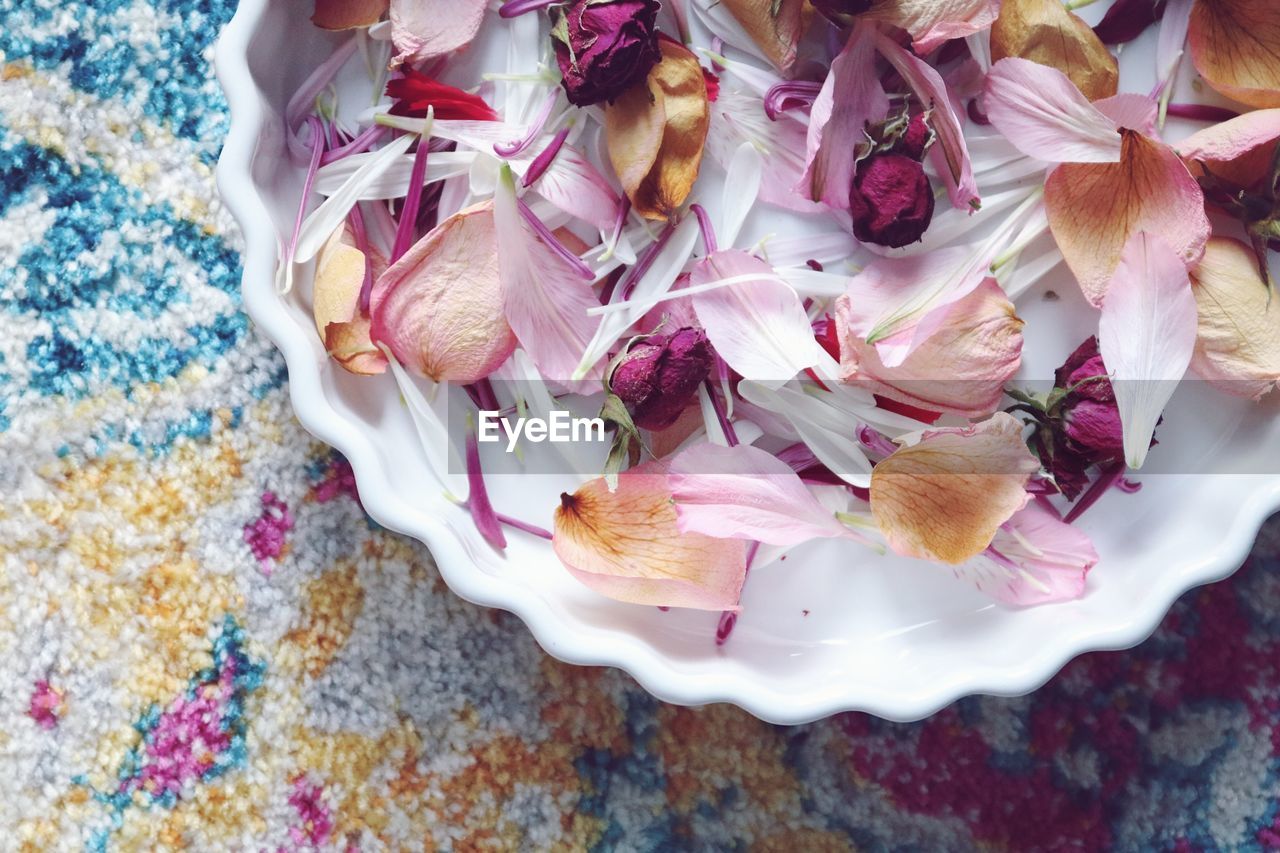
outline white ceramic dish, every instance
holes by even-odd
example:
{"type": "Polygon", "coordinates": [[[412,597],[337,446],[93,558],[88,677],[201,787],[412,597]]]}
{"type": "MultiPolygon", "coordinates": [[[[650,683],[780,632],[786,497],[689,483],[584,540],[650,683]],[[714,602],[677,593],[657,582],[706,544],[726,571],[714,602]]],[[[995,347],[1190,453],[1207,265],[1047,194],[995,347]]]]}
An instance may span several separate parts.
{"type": "MultiPolygon", "coordinates": [[[[273,285],[278,232],[292,223],[301,176],[286,158],[282,114],[287,97],[339,39],[309,26],[310,3],[299,0],[243,0],[217,47],[217,70],[231,106],[232,128],[218,167],[218,185],[247,237],[242,296],[248,313],[285,355],[294,407],[302,425],[350,459],[366,509],[379,523],[426,542],[451,590],[475,603],[518,613],[547,652],[568,662],[621,667],[662,700],[685,704],[730,701],[773,723],[799,723],[853,708],[897,720],[919,719],[966,694],[1018,695],[1040,686],[1075,654],[1134,645],[1150,634],[1177,595],[1194,586],[1225,577],[1243,562],[1261,524],[1280,502],[1280,400],[1252,406],[1191,382],[1175,396],[1151,463],[1184,472],[1145,475],[1141,493],[1110,494],[1081,521],[1103,556],[1081,600],[1023,611],[1000,606],[954,580],[944,568],[819,542],[751,575],[744,595],[743,612],[729,644],[713,645],[717,614],[659,610],[610,602],[579,585],[563,570],[546,542],[516,533],[504,559],[482,542],[465,514],[432,489],[419,442],[390,377],[349,376],[326,358],[313,328],[305,285],[283,298],[273,285]]],[[[1085,311],[1063,312],[1064,304],[1032,299],[1019,307],[1030,328],[1027,375],[1044,376],[1090,331],[1085,311]]],[[[566,478],[493,476],[490,485],[495,505],[546,527],[566,478]]],[[[1070,302],[1076,286],[1062,278],[1044,282],[1070,302]]]]}

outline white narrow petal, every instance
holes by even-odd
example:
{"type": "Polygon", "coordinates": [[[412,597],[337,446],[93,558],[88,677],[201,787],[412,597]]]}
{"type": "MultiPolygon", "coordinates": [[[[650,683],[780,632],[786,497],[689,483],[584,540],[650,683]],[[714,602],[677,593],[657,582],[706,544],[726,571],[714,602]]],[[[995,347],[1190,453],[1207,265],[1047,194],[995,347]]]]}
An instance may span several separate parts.
{"type": "MultiPolygon", "coordinates": [[[[403,368],[390,351],[384,350],[396,383],[408,409],[432,473],[449,494],[461,500],[467,500],[469,489],[464,472],[465,468],[457,449],[452,442],[445,422],[426,399],[415,381],[403,368]]],[[[442,388],[447,393],[447,385],[443,386],[432,384],[438,390],[442,388]]]]}
{"type": "Polygon", "coordinates": [[[718,243],[725,246],[734,246],[747,216],[753,208],[760,190],[763,170],[763,160],[753,145],[744,142],[736,150],[726,172],[722,206],[716,237],[718,243]]]}
{"type": "Polygon", "coordinates": [[[305,220],[301,228],[293,260],[297,263],[304,263],[314,257],[329,236],[340,226],[367,186],[378,180],[408,149],[417,137],[407,134],[394,140],[377,152],[358,169],[314,211],[305,220]]]}
{"type": "Polygon", "coordinates": [[[1123,428],[1125,454],[1128,465],[1136,469],[1143,464],[1158,420],[1189,365],[1195,346],[1197,331],[1197,309],[1187,270],[1180,255],[1161,236],[1139,231],[1127,244],[1103,305],[1099,329],[1100,352],[1111,376],[1123,428]]]}
{"type": "Polygon", "coordinates": [[[773,389],[761,383],[744,380],[737,385],[739,392],[748,402],[784,418],[793,428],[818,459],[839,477],[852,485],[863,487],[869,486],[872,467],[862,447],[856,439],[857,422],[849,417],[847,413],[829,404],[829,398],[807,394],[791,386],[773,389]]]}
{"type": "Polygon", "coordinates": [[[1162,18],[1157,41],[1157,81],[1163,88],[1172,85],[1171,78],[1176,70],[1185,48],[1194,0],[1169,0],[1162,18]]]}
{"type": "MultiPolygon", "coordinates": [[[[383,173],[360,189],[359,201],[401,198],[405,196],[408,190],[414,159],[412,155],[402,155],[390,164],[383,173]]],[[[317,193],[324,196],[331,196],[344,186],[347,180],[373,157],[377,156],[377,152],[367,152],[349,156],[319,168],[313,187],[317,193]]],[[[429,155],[424,184],[467,174],[476,156],[475,151],[457,152],[434,152],[429,155]]]]}

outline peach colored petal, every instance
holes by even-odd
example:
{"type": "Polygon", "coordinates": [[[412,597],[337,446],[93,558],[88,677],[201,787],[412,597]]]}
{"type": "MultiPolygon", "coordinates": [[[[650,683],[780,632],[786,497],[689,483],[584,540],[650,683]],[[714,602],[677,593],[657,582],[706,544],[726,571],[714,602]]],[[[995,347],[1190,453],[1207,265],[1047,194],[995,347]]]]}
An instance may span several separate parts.
{"type": "Polygon", "coordinates": [[[1202,130],[1176,144],[1174,148],[1188,163],[1195,175],[1200,173],[1201,165],[1216,176],[1242,187],[1252,187],[1269,173],[1275,144],[1280,138],[1280,108],[1253,111],[1202,130]]]}
{"type": "Polygon", "coordinates": [[[469,207],[445,220],[411,247],[376,283],[372,308],[374,339],[386,344],[402,365],[435,381],[473,382],[487,376],[511,355],[516,339],[504,315],[504,297],[498,269],[496,234],[492,201],[469,207]]]}
{"type": "Polygon", "coordinates": [[[1018,57],[1060,69],[1090,101],[1114,96],[1118,89],[1119,72],[1116,60],[1089,26],[1066,8],[1060,0],[1003,0],[999,16],[991,30],[991,52],[993,62],[1008,57],[1018,57]]]}
{"type": "Polygon", "coordinates": [[[1192,272],[1193,292],[1197,303],[1198,335],[1190,369],[1234,395],[1257,399],[1275,389],[1280,382],[1280,301],[1273,289],[1270,294],[1259,273],[1256,257],[1250,247],[1234,239],[1217,237],[1209,241],[1203,260],[1192,272]]]}
{"type": "Polygon", "coordinates": [[[948,40],[965,37],[985,30],[993,24],[1001,9],[1001,0],[879,0],[865,17],[887,22],[908,31],[912,37],[915,52],[923,57],[948,40]]]}
{"type": "Polygon", "coordinates": [[[798,44],[812,16],[812,7],[804,0],[720,0],[764,54],[766,58],[781,70],[788,70],[795,61],[798,44]]]}
{"type": "Polygon", "coordinates": [[[663,56],[644,81],[634,86],[604,109],[606,142],[610,159],[634,210],[646,218],[659,220],[666,219],[685,201],[698,175],[710,121],[709,103],[705,79],[697,57],[683,46],[664,38],[658,41],[663,56]]]}
{"type": "Polygon", "coordinates": [[[926,432],[918,443],[897,450],[873,468],[870,490],[871,509],[876,522],[892,549],[899,554],[959,565],[987,549],[1000,526],[1027,503],[1026,480],[1040,465],[1022,440],[1023,424],[1003,411],[981,423],[964,429],[940,429],[926,432]]]}
{"type": "Polygon", "coordinates": [[[994,279],[986,279],[981,286],[953,305],[941,327],[934,332],[897,367],[885,367],[875,347],[868,344],[850,328],[851,315],[847,296],[837,301],[837,320],[840,331],[841,378],[888,398],[920,408],[968,417],[983,417],[998,408],[1006,382],[1016,373],[1021,363],[1023,322],[994,279]]]}
{"type": "MultiPolygon", "coordinates": [[[[316,271],[313,280],[313,314],[318,334],[324,343],[326,351],[344,369],[356,374],[379,374],[386,370],[386,358],[371,341],[369,318],[358,311],[359,294],[364,281],[365,255],[352,244],[345,226],[335,231],[317,255],[316,271]]],[[[386,265],[381,257],[374,255],[374,274],[386,265]]]]}
{"type": "Polygon", "coordinates": [[[369,26],[379,21],[388,10],[389,0],[316,0],[312,22],[318,27],[330,30],[342,30],[369,26]]]}
{"type": "Polygon", "coordinates": [[[1227,97],[1258,108],[1280,107],[1280,5],[1273,0],[1196,0],[1191,16],[1188,42],[1195,67],[1211,86],[1227,97]]]}
{"type": "Polygon", "coordinates": [[[665,464],[651,461],[619,474],[616,491],[610,492],[604,478],[593,479],[571,495],[564,494],[555,513],[553,548],[564,565],[579,581],[602,595],[629,603],[711,610],[737,609],[746,570],[746,542],[739,540],[711,538],[697,533],[680,533],[665,464]]]}
{"type": "Polygon", "coordinates": [[[390,65],[395,68],[404,62],[416,64],[453,52],[470,44],[479,31],[487,5],[487,0],[390,0],[390,18],[392,26],[392,41],[397,51],[390,65]]]}
{"type": "Polygon", "coordinates": [[[1128,129],[1122,131],[1122,151],[1120,163],[1067,163],[1054,170],[1045,185],[1045,204],[1051,231],[1088,301],[1100,307],[1124,247],[1132,236],[1142,230],[1159,235],[1175,249],[1189,267],[1199,261],[1211,231],[1205,214],[1203,192],[1180,159],[1168,146],[1128,129]]]}

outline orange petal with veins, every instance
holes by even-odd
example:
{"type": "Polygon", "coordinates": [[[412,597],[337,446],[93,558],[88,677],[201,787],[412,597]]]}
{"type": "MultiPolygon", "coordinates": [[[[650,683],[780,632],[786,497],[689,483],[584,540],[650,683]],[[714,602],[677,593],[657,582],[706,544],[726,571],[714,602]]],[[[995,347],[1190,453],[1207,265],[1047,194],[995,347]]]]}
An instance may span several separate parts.
{"type": "Polygon", "coordinates": [[[1191,16],[1188,38],[1192,58],[1196,68],[1207,82],[1223,95],[1254,107],[1280,107],[1280,4],[1273,0],[1196,0],[1191,16]]]}
{"type": "MultiPolygon", "coordinates": [[[[344,226],[334,232],[318,254],[313,285],[313,315],[318,333],[328,354],[344,369],[357,374],[380,374],[386,370],[385,356],[370,340],[370,318],[358,311],[359,293],[364,281],[365,255],[352,244],[349,233],[344,226]]],[[[386,263],[375,253],[373,260],[373,274],[377,276],[386,263]]]]}
{"type": "Polygon", "coordinates": [[[1255,255],[1249,246],[1230,238],[1215,237],[1208,243],[1203,260],[1192,272],[1193,293],[1197,304],[1198,332],[1191,368],[1196,374],[1235,395],[1257,399],[1275,389],[1280,381],[1280,298],[1262,282],[1255,255]]]}
{"type": "Polygon", "coordinates": [[[1184,164],[1170,147],[1126,128],[1122,132],[1122,151],[1120,163],[1064,163],[1054,170],[1045,184],[1045,203],[1051,232],[1089,302],[1100,307],[1125,245],[1133,235],[1143,230],[1159,235],[1177,251],[1188,266],[1198,263],[1210,234],[1210,225],[1204,212],[1204,195],[1184,164]]]}
{"type": "Polygon", "coordinates": [[[1090,27],[1081,19],[1066,8],[1060,0],[1003,0],[999,16],[991,31],[991,49],[993,62],[1010,56],[1026,59],[1061,70],[1091,102],[1117,95],[1119,75],[1117,61],[1090,27]]]}
{"type": "Polygon", "coordinates": [[[870,505],[875,521],[892,549],[899,554],[956,565],[978,555],[990,545],[999,527],[1027,503],[1026,481],[1041,466],[1022,441],[1023,424],[1003,411],[984,422],[967,428],[926,431],[918,443],[900,448],[874,467],[870,487],[870,505]]]}
{"type": "Polygon", "coordinates": [[[604,596],[629,603],[711,610],[735,610],[738,604],[746,572],[746,542],[742,540],[716,539],[697,533],[680,533],[665,463],[649,462],[619,474],[617,489],[611,493],[602,477],[588,482],[571,495],[565,493],[555,514],[553,547],[560,560],[579,581],[604,596]]]}
{"type": "Polygon", "coordinates": [[[366,27],[378,22],[388,10],[389,0],[316,0],[314,13],[311,19],[316,26],[329,30],[341,30],[366,27]]]}
{"type": "Polygon", "coordinates": [[[795,62],[798,44],[812,15],[812,7],[803,0],[726,0],[720,0],[769,60],[780,69],[785,71],[795,62]]]}

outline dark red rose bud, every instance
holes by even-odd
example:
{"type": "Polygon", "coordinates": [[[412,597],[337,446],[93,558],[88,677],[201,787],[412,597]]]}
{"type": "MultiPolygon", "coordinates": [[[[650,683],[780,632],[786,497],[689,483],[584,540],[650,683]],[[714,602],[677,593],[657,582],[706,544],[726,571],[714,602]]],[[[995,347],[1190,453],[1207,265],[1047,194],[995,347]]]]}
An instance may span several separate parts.
{"type": "Polygon", "coordinates": [[[434,107],[434,118],[444,120],[469,120],[496,121],[500,116],[479,96],[440,82],[429,76],[406,66],[401,77],[388,80],[385,93],[395,101],[389,111],[394,115],[425,118],[429,107],[434,107]]]}
{"type": "Polygon", "coordinates": [[[921,239],[932,219],[935,203],[932,187],[920,161],[901,153],[877,153],[859,163],[851,186],[850,201],[854,234],[860,241],[895,248],[906,246],[921,239]]]}
{"type": "Polygon", "coordinates": [[[1092,466],[1118,462],[1124,459],[1123,430],[1113,388],[1100,353],[1097,337],[1090,337],[1079,346],[1055,372],[1055,385],[1064,395],[1053,410],[1052,459],[1046,464],[1063,494],[1073,501],[1089,482],[1088,471],[1092,466]]]}
{"type": "Polygon", "coordinates": [[[923,114],[915,114],[910,119],[906,130],[898,143],[897,151],[918,160],[922,160],[925,152],[932,138],[932,131],[927,123],[923,114]]]}
{"type": "Polygon", "coordinates": [[[868,11],[872,5],[873,0],[811,0],[812,5],[820,12],[828,17],[844,15],[856,15],[868,11]]]}
{"type": "Polygon", "coordinates": [[[661,56],[657,43],[656,16],[660,6],[658,0],[576,0],[562,10],[553,35],[555,52],[562,75],[562,83],[569,101],[578,106],[586,106],[615,99],[633,85],[644,79],[661,56]]]}
{"type": "Polygon", "coordinates": [[[632,347],[615,365],[609,379],[610,390],[624,402],[637,427],[653,430],[663,429],[674,423],[689,403],[701,383],[707,378],[713,362],[713,352],[704,330],[686,326],[668,335],[652,335],[632,347]]]}
{"type": "Polygon", "coordinates": [[[1104,44],[1112,45],[1126,43],[1138,37],[1146,28],[1160,19],[1165,12],[1166,0],[1117,0],[1094,29],[1095,33],[1104,44]]]}

